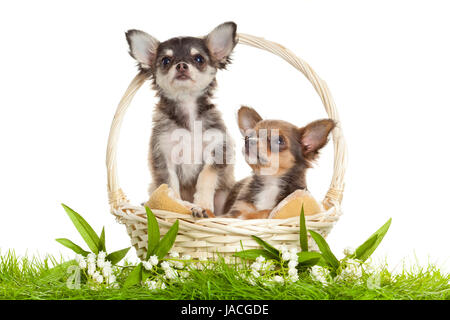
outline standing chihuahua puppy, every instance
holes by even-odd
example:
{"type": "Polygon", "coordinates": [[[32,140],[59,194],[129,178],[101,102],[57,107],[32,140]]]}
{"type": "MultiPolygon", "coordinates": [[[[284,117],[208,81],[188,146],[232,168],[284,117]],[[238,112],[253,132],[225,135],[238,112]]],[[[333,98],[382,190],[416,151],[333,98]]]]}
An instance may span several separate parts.
{"type": "Polygon", "coordinates": [[[335,121],[328,119],[319,120],[311,123],[304,127],[299,128],[287,122],[278,120],[263,120],[254,109],[242,106],[238,113],[238,122],[241,132],[245,138],[245,145],[244,150],[246,159],[253,171],[253,175],[236,183],[229,195],[224,208],[227,217],[233,217],[242,219],[267,218],[272,209],[282,200],[297,189],[307,189],[305,175],[307,168],[311,167],[311,162],[317,158],[319,150],[326,145],[330,131],[335,127],[335,121]]]}
{"type": "Polygon", "coordinates": [[[228,134],[220,113],[210,101],[216,82],[215,77],[218,69],[224,69],[230,61],[230,55],[236,44],[236,23],[228,22],[218,26],[204,38],[190,37],[179,37],[160,42],[145,32],[131,29],[125,34],[130,48],[130,55],[137,60],[140,71],[148,75],[159,99],[154,112],[152,132],[150,142],[149,162],[153,180],[149,190],[150,193],[161,184],[168,184],[173,190],[178,198],[191,207],[194,216],[201,217],[212,215],[212,211],[220,215],[227,196],[234,183],[234,169],[231,162],[234,156],[233,143],[228,134]]]}

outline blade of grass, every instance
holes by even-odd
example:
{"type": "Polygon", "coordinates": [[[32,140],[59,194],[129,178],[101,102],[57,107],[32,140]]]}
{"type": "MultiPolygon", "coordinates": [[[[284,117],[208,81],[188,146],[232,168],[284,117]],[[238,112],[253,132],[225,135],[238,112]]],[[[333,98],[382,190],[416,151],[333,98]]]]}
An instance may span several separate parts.
{"type": "Polygon", "coordinates": [[[308,242],[306,226],[305,220],[304,209],[303,203],[302,205],[300,217],[300,247],[303,253],[308,251],[308,242]]]}
{"type": "Polygon", "coordinates": [[[59,239],[54,239],[58,242],[68,248],[74,251],[75,253],[80,254],[84,256],[86,256],[90,253],[87,251],[86,251],[79,246],[74,243],[70,240],[65,238],[57,238],[59,239]]]}
{"type": "MultiPolygon", "coordinates": [[[[387,222],[374,233],[369,239],[369,240],[376,235],[376,240],[370,247],[368,246],[364,251],[363,253],[361,249],[360,249],[361,246],[356,249],[355,254],[356,255],[359,249],[360,253],[359,256],[356,256],[359,260],[364,261],[374,252],[381,242],[389,229],[390,226],[392,221],[391,217],[387,222]]],[[[366,245],[366,241],[362,246],[366,245]]]]}
{"type": "Polygon", "coordinates": [[[140,284],[142,277],[142,271],[143,267],[142,262],[141,262],[132,270],[125,281],[123,285],[124,288],[140,284]]]}
{"type": "Polygon", "coordinates": [[[267,250],[261,249],[247,249],[249,250],[245,250],[235,253],[233,256],[237,257],[251,260],[255,260],[257,257],[262,256],[267,259],[273,259],[273,255],[269,252],[267,250]]]}
{"type": "Polygon", "coordinates": [[[165,257],[172,247],[175,241],[178,231],[179,225],[179,221],[177,220],[171,227],[161,240],[158,245],[155,251],[156,256],[157,255],[158,259],[162,259],[165,257]]]}
{"type": "Polygon", "coordinates": [[[146,207],[145,208],[147,216],[147,233],[148,239],[147,250],[146,259],[147,261],[150,257],[150,256],[154,254],[160,240],[160,233],[159,226],[157,222],[156,218],[150,208],[146,207]]]}
{"type": "Polygon", "coordinates": [[[376,243],[378,236],[379,235],[374,234],[355,250],[355,252],[352,258],[356,258],[362,261],[364,261],[368,256],[365,259],[366,254],[370,249],[376,243]]]}
{"type": "Polygon", "coordinates": [[[99,240],[99,252],[102,251],[106,252],[105,234],[105,229],[103,226],[102,230],[99,240]]]}
{"type": "Polygon", "coordinates": [[[254,240],[264,248],[271,254],[272,258],[278,261],[280,260],[280,255],[279,250],[278,250],[265,241],[260,238],[256,236],[251,236],[254,240]]]}
{"type": "Polygon", "coordinates": [[[106,260],[110,261],[113,265],[114,265],[120,262],[126,255],[130,249],[132,247],[128,247],[128,248],[123,249],[113,252],[106,256],[106,260]]]}
{"type": "Polygon", "coordinates": [[[320,251],[321,251],[323,259],[334,269],[332,270],[337,270],[339,267],[340,263],[332,252],[324,238],[319,234],[313,230],[309,230],[310,233],[312,237],[318,246],[320,251]]]}
{"type": "Polygon", "coordinates": [[[76,228],[92,252],[98,255],[99,249],[99,241],[100,241],[98,236],[92,228],[86,221],[82,216],[66,205],[62,204],[63,207],[76,228]]]}
{"type": "Polygon", "coordinates": [[[317,264],[318,263],[322,256],[320,253],[316,252],[302,252],[304,251],[297,253],[298,257],[298,261],[299,265],[304,266],[313,266],[317,264]]]}

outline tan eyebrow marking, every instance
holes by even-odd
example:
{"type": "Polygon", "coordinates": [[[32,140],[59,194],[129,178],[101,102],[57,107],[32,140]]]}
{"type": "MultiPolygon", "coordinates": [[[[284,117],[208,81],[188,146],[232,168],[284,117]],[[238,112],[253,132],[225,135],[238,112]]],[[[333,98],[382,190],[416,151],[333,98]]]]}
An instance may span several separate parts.
{"type": "Polygon", "coordinates": [[[166,49],[164,52],[165,55],[169,56],[173,56],[173,50],[171,49],[166,49]]]}
{"type": "Polygon", "coordinates": [[[191,48],[191,52],[190,50],[191,55],[194,55],[200,53],[196,48],[191,48]]]}

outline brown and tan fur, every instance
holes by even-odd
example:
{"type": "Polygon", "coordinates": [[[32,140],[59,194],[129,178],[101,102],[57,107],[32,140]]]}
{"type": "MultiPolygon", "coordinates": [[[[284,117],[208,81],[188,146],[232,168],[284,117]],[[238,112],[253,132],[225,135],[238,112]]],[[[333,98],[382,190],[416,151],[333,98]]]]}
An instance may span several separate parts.
{"type": "Polygon", "coordinates": [[[307,189],[305,174],[307,169],[311,167],[312,162],[317,158],[319,150],[326,145],[329,133],[335,126],[335,121],[328,119],[315,121],[302,128],[281,120],[263,120],[255,110],[247,107],[242,107],[238,112],[238,123],[241,131],[245,138],[245,144],[244,151],[246,159],[253,171],[253,175],[236,183],[232,189],[225,204],[224,212],[227,213],[223,216],[244,219],[250,219],[267,218],[272,209],[282,200],[297,189],[307,189]],[[252,150],[263,151],[261,154],[252,154],[252,150]],[[252,158],[256,159],[256,163],[251,163],[252,158]],[[255,144],[252,149],[251,144],[255,144]]]}

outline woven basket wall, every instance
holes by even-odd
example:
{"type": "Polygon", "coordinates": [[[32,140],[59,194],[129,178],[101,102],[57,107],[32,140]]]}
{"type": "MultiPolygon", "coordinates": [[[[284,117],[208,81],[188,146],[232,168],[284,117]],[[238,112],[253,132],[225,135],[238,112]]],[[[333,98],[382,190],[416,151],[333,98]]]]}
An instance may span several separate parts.
{"type": "MultiPolygon", "coordinates": [[[[299,248],[299,218],[295,217],[287,219],[260,219],[244,220],[228,218],[195,219],[190,216],[161,210],[152,210],[157,218],[161,231],[161,235],[165,234],[172,224],[179,219],[179,232],[172,250],[184,254],[188,254],[192,257],[202,259],[220,256],[228,257],[242,249],[241,244],[246,250],[260,247],[250,236],[255,234],[276,247],[283,246],[299,248]]],[[[342,213],[340,205],[342,200],[346,162],[346,146],[335,105],[326,83],[318,77],[314,71],[307,63],[279,44],[258,37],[242,34],[238,34],[239,43],[265,50],[281,57],[304,75],[312,84],[321,99],[329,118],[334,120],[339,124],[332,132],[334,151],[334,164],[332,180],[323,202],[326,211],[313,216],[306,216],[307,228],[316,231],[326,237],[342,213]]],[[[143,83],[148,79],[139,73],[132,81],[119,104],[112,123],[109,136],[106,161],[107,167],[109,201],[112,213],[120,223],[124,224],[139,258],[143,259],[146,255],[147,245],[147,220],[145,210],[142,206],[133,206],[127,199],[125,194],[119,185],[116,157],[120,130],[124,116],[134,96],[143,83]]],[[[316,249],[314,242],[309,238],[310,249],[316,249]]]]}

